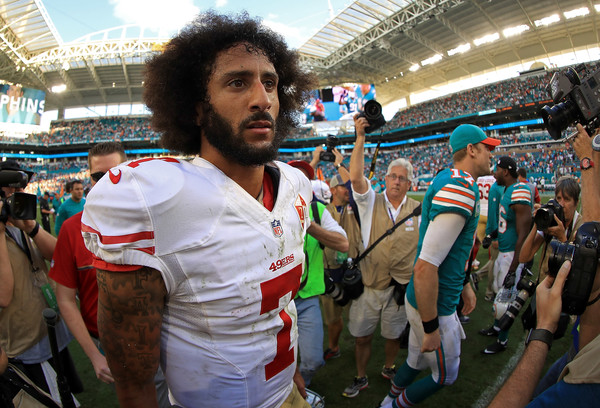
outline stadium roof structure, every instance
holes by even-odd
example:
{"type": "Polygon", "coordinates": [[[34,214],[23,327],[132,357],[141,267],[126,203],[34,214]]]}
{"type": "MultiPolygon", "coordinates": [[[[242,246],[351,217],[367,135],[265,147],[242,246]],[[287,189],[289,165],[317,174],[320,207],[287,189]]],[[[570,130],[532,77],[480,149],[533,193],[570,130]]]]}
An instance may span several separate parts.
{"type": "MultiPolygon", "coordinates": [[[[357,0],[337,15],[299,49],[302,64],[317,73],[322,87],[348,82],[375,83],[377,87],[377,99],[384,104],[411,94],[513,64],[533,62],[561,53],[599,47],[600,13],[592,1],[578,0],[543,1],[527,0],[357,0]]],[[[142,101],[143,65],[147,57],[161,50],[167,39],[146,38],[142,29],[128,25],[92,34],[75,42],[63,43],[40,0],[0,0],[0,79],[45,90],[47,110],[115,103],[137,103],[142,101]],[[52,92],[52,87],[65,84],[67,89],[61,93],[52,92]]]]}

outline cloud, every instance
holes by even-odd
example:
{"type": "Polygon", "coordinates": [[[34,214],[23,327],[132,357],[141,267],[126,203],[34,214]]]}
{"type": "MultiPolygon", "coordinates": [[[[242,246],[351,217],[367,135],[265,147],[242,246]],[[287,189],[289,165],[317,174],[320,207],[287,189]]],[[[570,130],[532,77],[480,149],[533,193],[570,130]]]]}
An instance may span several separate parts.
{"type": "Polygon", "coordinates": [[[284,36],[285,40],[289,47],[294,48],[298,48],[306,42],[306,34],[296,27],[293,27],[287,24],[271,20],[265,19],[264,18],[263,23],[274,31],[284,36]]]}
{"type": "MultiPolygon", "coordinates": [[[[200,9],[193,4],[193,0],[171,0],[167,1],[161,0],[108,0],[114,9],[113,12],[115,16],[125,24],[136,24],[157,31],[160,36],[167,36],[177,31],[189,22],[199,13],[200,9]]],[[[217,0],[220,2],[225,0],[217,0]]]]}
{"type": "Polygon", "coordinates": [[[216,0],[215,7],[218,8],[222,8],[226,6],[228,2],[228,0],[216,0]]]}

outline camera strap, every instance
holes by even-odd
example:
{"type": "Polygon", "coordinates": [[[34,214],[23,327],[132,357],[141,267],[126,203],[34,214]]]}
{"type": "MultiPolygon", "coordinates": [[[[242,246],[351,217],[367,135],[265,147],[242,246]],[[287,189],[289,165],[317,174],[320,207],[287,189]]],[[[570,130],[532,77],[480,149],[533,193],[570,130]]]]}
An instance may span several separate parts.
{"type": "Polygon", "coordinates": [[[9,228],[6,228],[5,232],[16,244],[23,252],[26,256],[30,264],[31,273],[33,274],[33,281],[35,286],[39,287],[46,301],[47,305],[58,313],[58,305],[55,293],[51,286],[44,269],[41,269],[40,266],[36,265],[33,259],[29,241],[23,230],[19,230],[21,237],[21,241],[17,240],[9,228]]]}
{"type": "Polygon", "coordinates": [[[377,144],[371,163],[370,171],[369,172],[368,179],[371,180],[374,174],[375,169],[376,167],[376,163],[378,155],[380,148],[381,142],[380,140],[377,144]]]}
{"type": "Polygon", "coordinates": [[[392,234],[398,227],[414,216],[417,216],[421,214],[421,210],[422,206],[420,203],[413,211],[413,212],[405,217],[397,223],[396,223],[381,236],[373,243],[361,254],[356,257],[353,261],[354,265],[358,265],[359,262],[367,256],[370,251],[372,251],[375,246],[388,236],[392,234]]]}

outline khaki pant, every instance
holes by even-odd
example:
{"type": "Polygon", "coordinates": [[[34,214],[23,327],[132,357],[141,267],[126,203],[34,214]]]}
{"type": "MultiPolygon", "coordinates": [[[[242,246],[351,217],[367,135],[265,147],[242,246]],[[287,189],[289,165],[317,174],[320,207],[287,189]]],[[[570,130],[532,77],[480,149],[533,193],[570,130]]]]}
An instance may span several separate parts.
{"type": "Polygon", "coordinates": [[[303,398],[294,382],[292,391],[281,406],[280,408],[310,408],[310,404],[303,398]]]}

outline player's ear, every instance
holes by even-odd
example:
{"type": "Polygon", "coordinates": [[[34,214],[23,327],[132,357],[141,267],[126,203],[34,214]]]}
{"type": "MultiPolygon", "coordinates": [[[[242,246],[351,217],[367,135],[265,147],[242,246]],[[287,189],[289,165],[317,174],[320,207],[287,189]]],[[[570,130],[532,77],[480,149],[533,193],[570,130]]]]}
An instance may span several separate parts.
{"type": "Polygon", "coordinates": [[[196,125],[200,127],[203,125],[203,121],[207,111],[207,106],[206,102],[201,101],[196,104],[195,108],[196,114],[196,125]]]}

